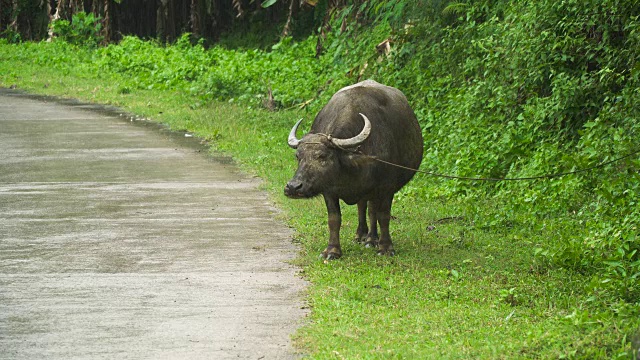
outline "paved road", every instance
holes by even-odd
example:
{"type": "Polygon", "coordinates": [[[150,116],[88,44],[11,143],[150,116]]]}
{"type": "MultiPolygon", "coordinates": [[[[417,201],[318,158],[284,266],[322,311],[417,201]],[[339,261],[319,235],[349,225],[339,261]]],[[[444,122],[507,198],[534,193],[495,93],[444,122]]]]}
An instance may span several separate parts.
{"type": "Polygon", "coordinates": [[[258,188],[258,180],[242,176],[230,162],[208,157],[198,143],[148,125],[136,125],[109,111],[96,111],[95,106],[27,97],[7,90],[0,90],[0,359],[238,359],[280,359],[294,357],[289,338],[304,317],[300,293],[304,285],[295,268],[285,263],[296,255],[289,229],[273,218],[277,212],[258,188]]]}

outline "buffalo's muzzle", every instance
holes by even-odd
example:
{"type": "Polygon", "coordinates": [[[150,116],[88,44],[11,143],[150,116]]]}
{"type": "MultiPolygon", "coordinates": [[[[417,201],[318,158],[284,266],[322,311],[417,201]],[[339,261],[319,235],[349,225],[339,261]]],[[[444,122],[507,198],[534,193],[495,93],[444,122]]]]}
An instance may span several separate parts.
{"type": "Polygon", "coordinates": [[[287,197],[298,198],[298,197],[302,197],[302,193],[301,192],[303,185],[300,181],[296,180],[292,180],[287,183],[285,187],[284,192],[287,197]]]}

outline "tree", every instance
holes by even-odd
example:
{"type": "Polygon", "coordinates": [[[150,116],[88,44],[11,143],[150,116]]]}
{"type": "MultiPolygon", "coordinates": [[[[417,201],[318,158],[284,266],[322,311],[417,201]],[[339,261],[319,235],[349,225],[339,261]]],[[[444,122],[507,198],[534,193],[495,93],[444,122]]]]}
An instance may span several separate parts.
{"type": "MultiPolygon", "coordinates": [[[[332,10],[339,6],[343,6],[346,0],[185,0],[4,0],[0,0],[0,31],[4,31],[1,36],[7,37],[10,32],[26,40],[52,39],[53,35],[50,24],[60,20],[72,21],[73,15],[82,12],[90,13],[102,19],[102,34],[105,43],[119,40],[123,35],[133,35],[143,38],[155,38],[170,42],[176,40],[183,32],[190,32],[197,38],[204,38],[213,42],[217,41],[223,32],[237,29],[242,32],[248,29],[273,29],[275,24],[282,24],[281,36],[290,36],[299,17],[313,13],[316,8],[328,9],[323,28],[327,25],[332,10]]],[[[318,25],[307,21],[306,31],[313,31],[318,25]]]]}

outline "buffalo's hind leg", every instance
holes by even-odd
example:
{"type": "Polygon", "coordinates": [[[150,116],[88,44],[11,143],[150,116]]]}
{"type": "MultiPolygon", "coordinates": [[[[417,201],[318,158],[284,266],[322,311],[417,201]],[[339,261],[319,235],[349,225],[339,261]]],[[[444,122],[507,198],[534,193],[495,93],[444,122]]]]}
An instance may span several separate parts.
{"type": "Polygon", "coordinates": [[[367,200],[362,200],[357,203],[358,211],[358,228],[357,226],[355,241],[359,243],[364,244],[367,240],[369,230],[367,224],[367,200]]]}
{"type": "Polygon", "coordinates": [[[380,226],[380,238],[378,244],[378,255],[382,255],[393,256],[395,253],[389,231],[389,225],[391,217],[391,208],[393,199],[393,195],[384,198],[379,200],[376,213],[377,213],[377,220],[380,226]]]}
{"type": "Polygon", "coordinates": [[[378,203],[374,201],[368,201],[368,212],[370,228],[365,240],[364,241],[365,247],[377,247],[379,239],[378,232],[378,226],[377,228],[378,222],[377,218],[378,207],[378,203]]]}

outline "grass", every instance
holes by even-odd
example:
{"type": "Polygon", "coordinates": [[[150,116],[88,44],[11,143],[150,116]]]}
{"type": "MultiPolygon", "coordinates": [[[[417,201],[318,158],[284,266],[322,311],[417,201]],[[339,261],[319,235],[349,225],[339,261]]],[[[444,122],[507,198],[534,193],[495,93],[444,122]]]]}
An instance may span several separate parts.
{"type": "Polygon", "coordinates": [[[12,86],[33,93],[76,98],[86,101],[117,105],[131,112],[166,124],[176,130],[187,130],[210,142],[212,149],[230,154],[243,169],[264,179],[264,188],[283,211],[283,219],[296,229],[295,241],[300,243],[300,256],[295,260],[310,283],[306,299],[312,311],[306,323],[293,337],[300,351],[314,359],[355,359],[422,358],[426,359],[603,358],[630,358],[629,329],[617,328],[615,314],[600,312],[596,301],[589,302],[589,276],[546,264],[534,257],[534,249],[541,244],[553,241],[555,231],[568,231],[541,223],[494,227],[477,225],[478,208],[499,209],[501,205],[490,199],[477,199],[473,202],[460,199],[428,199],[417,194],[436,180],[420,175],[396,197],[391,228],[397,255],[393,257],[378,257],[373,250],[364,248],[352,241],[356,226],[355,207],[344,207],[342,237],[344,257],[339,260],[326,263],[317,258],[327,242],[326,210],[321,199],[291,201],[283,196],[282,187],[295,170],[294,152],[285,145],[288,131],[297,118],[306,117],[308,127],[314,114],[291,110],[275,112],[246,108],[227,103],[209,102],[176,90],[144,90],[123,88],[124,80],[116,75],[57,69],[7,55],[8,46],[0,45],[0,87],[12,86]]]}

